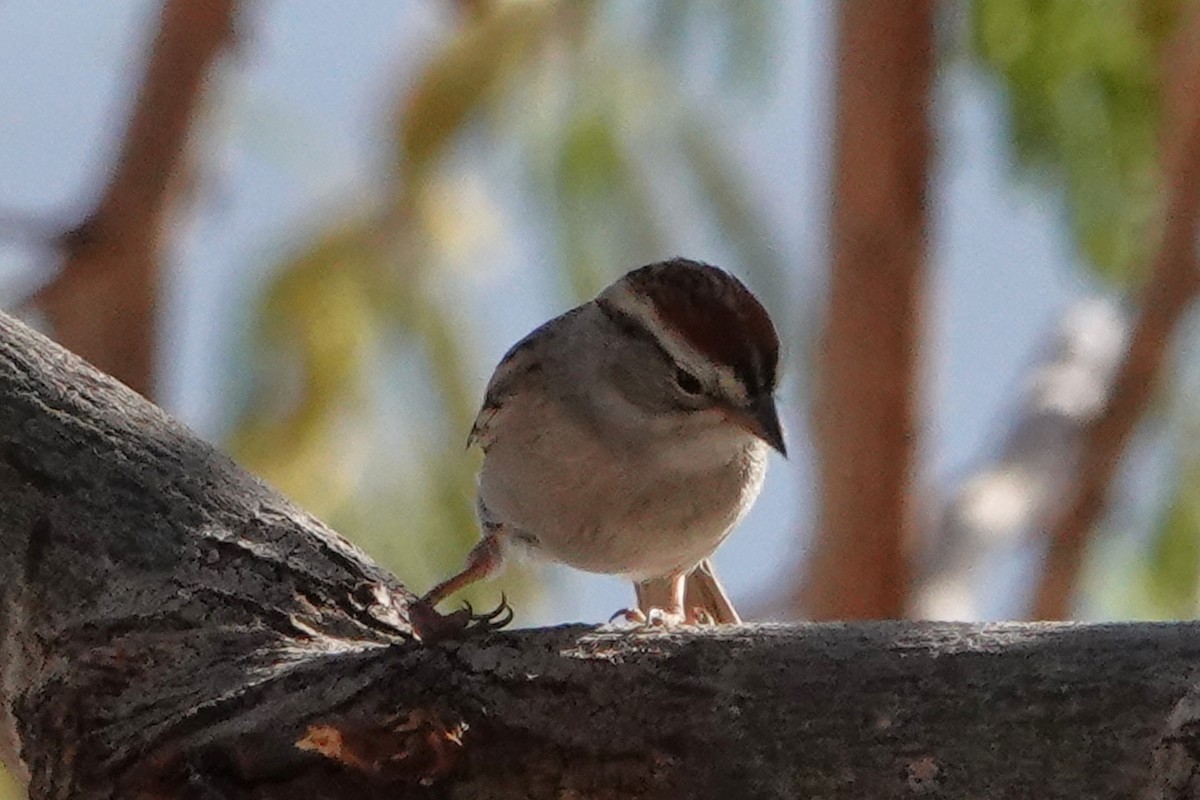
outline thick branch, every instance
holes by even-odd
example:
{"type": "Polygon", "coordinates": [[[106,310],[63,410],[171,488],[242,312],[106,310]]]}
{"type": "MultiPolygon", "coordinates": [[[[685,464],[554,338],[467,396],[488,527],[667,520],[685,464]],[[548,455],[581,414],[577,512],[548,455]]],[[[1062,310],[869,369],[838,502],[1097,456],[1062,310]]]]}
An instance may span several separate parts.
{"type": "Polygon", "coordinates": [[[60,274],[35,296],[34,302],[48,314],[56,339],[145,395],[152,394],[154,364],[155,313],[163,236],[192,121],[199,107],[206,81],[217,56],[231,40],[235,0],[167,0],[138,97],[110,180],[100,201],[86,220],[61,238],[65,258],[60,274]]]}
{"type": "Polygon", "coordinates": [[[909,578],[906,553],[913,513],[917,423],[916,414],[927,218],[926,193],[930,147],[928,109],[934,62],[934,2],[896,3],[889,0],[854,0],[837,5],[840,16],[832,265],[828,313],[820,353],[820,373],[814,425],[819,452],[821,516],[812,555],[793,604],[798,614],[820,619],[899,617],[906,608],[909,578]]]}
{"type": "Polygon", "coordinates": [[[317,654],[367,648],[398,640],[404,631],[402,586],[341,539],[130,391],[11,319],[0,315],[0,649],[0,757],[19,774],[32,774],[33,796],[53,790],[81,798],[149,745],[178,734],[180,725],[232,690],[246,690],[317,654]]]}
{"type": "Polygon", "coordinates": [[[1126,356],[1117,371],[1108,405],[1091,426],[1080,457],[1080,469],[1070,505],[1051,527],[1045,564],[1033,605],[1034,618],[1061,619],[1069,616],[1086,542],[1105,510],[1108,488],[1133,431],[1153,397],[1175,331],[1200,289],[1200,276],[1195,253],[1200,197],[1200,3],[1191,3],[1191,11],[1183,18],[1165,66],[1163,170],[1166,191],[1164,231],[1144,289],[1126,356]]]}
{"type": "Polygon", "coordinates": [[[525,797],[1089,797],[1193,797],[1197,789],[1200,702],[1190,694],[1200,647],[1198,625],[1055,626],[888,623],[758,627],[634,635],[574,627],[489,636],[429,646],[411,639],[406,609],[413,596],[366,557],[137,396],[19,324],[0,314],[0,746],[4,763],[27,779],[32,798],[280,798],[525,797]]]}

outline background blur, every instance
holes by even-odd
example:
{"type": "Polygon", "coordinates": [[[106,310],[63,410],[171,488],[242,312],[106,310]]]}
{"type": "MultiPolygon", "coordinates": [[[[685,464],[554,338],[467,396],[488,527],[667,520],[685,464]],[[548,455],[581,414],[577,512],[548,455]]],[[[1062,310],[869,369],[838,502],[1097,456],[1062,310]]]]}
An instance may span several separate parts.
{"type": "MultiPolygon", "coordinates": [[[[10,0],[0,5],[0,303],[155,400],[358,543],[420,592],[458,566],[477,535],[470,501],[478,455],[461,447],[494,364],[516,339],[631,268],[678,254],[722,265],[743,277],[769,306],[787,345],[784,404],[792,459],[773,463],[762,500],[716,561],[737,604],[751,618],[1149,618],[1193,616],[1200,565],[1200,353],[1187,310],[1194,293],[1200,77],[1193,8],[1180,0],[981,0],[937,3],[636,0],[357,0],[320,4],[211,0],[10,0]]],[[[624,581],[540,567],[513,570],[469,597],[487,607],[507,590],[522,625],[604,619],[633,600],[624,581]]]]}

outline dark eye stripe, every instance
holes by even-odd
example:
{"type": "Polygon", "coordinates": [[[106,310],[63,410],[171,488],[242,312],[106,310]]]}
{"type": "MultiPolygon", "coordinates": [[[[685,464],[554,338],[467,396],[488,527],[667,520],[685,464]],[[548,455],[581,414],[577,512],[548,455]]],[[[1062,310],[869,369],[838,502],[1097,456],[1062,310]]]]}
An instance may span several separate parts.
{"type": "MultiPolygon", "coordinates": [[[[689,394],[700,394],[704,390],[701,382],[693,375],[677,365],[675,360],[654,334],[649,331],[638,319],[618,308],[607,299],[600,297],[595,300],[598,307],[609,321],[629,337],[651,344],[664,362],[676,367],[676,380],[682,390],[689,394]],[[694,384],[694,388],[686,384],[694,384]]],[[[692,405],[685,403],[675,405],[679,410],[691,410],[692,405]]]]}
{"type": "Polygon", "coordinates": [[[647,329],[638,319],[616,307],[608,299],[600,297],[595,300],[598,307],[609,321],[621,331],[632,338],[643,341],[652,345],[667,363],[674,364],[675,360],[652,332],[647,329]]]}

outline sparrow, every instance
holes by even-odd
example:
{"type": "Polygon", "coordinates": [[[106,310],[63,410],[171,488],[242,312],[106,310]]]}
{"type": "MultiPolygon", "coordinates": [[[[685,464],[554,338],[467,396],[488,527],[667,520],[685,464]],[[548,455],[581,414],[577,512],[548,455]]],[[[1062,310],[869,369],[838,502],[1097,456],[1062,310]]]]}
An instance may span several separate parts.
{"type": "Polygon", "coordinates": [[[482,534],[461,571],[432,588],[413,607],[414,627],[425,639],[472,627],[494,629],[510,622],[512,614],[506,603],[487,614],[477,615],[469,608],[443,616],[434,606],[461,588],[496,573],[511,555],[519,553],[563,563],[585,571],[625,576],[634,584],[637,607],[613,616],[654,625],[740,622],[709,558],[751,507],[763,485],[769,449],[787,455],[775,399],[779,353],[779,337],[765,308],[738,278],[714,266],[678,257],[630,271],[590,300],[541,325],[506,352],[488,383],[482,405],[468,437],[468,445],[483,449],[476,507],[482,534]]]}

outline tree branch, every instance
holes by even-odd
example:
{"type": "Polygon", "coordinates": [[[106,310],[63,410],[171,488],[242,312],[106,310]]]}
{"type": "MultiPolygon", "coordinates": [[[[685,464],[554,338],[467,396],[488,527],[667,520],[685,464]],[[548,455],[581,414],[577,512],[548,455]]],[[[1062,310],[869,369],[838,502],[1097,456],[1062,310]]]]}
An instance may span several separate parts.
{"type": "Polygon", "coordinates": [[[1047,554],[1031,611],[1036,619],[1061,619],[1069,616],[1087,540],[1105,510],[1109,485],[1136,426],[1153,397],[1175,331],[1200,289],[1200,277],[1195,254],[1200,195],[1200,3],[1192,3],[1189,12],[1184,15],[1164,67],[1163,179],[1165,183],[1165,219],[1161,242],[1152,262],[1125,358],[1116,372],[1109,404],[1089,428],[1082,450],[1077,483],[1068,494],[1073,500],[1049,529],[1047,554]]]}
{"type": "Polygon", "coordinates": [[[139,94],[110,180],[99,202],[85,220],[57,239],[65,256],[60,273],[31,299],[49,317],[56,339],[147,396],[153,390],[155,315],[162,240],[190,129],[213,63],[232,38],[235,0],[167,0],[139,94]]]}
{"type": "Polygon", "coordinates": [[[633,635],[572,626],[425,645],[412,639],[406,611],[414,596],[357,550],[128,390],[14,320],[0,317],[0,758],[27,782],[31,798],[286,798],[521,797],[688,798],[832,796],[855,798],[966,797],[1190,798],[1200,787],[1200,699],[1191,694],[1200,647],[1200,625],[985,625],[889,623],[740,627],[633,635]]]}
{"type": "Polygon", "coordinates": [[[931,133],[927,116],[934,64],[934,2],[897,3],[886,0],[855,0],[837,5],[840,15],[832,265],[828,315],[821,345],[814,427],[819,454],[821,515],[812,554],[793,601],[796,614],[817,619],[902,617],[908,601],[909,577],[906,550],[910,543],[916,470],[917,396],[927,219],[926,200],[931,133]]]}

